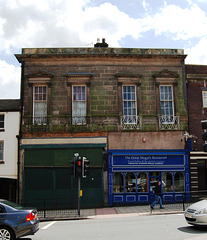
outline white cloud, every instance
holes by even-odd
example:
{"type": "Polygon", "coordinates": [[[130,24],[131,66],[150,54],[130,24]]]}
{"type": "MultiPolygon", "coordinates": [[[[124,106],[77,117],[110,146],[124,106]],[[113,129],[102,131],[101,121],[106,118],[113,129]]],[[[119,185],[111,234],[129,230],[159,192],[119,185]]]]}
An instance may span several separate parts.
{"type": "Polygon", "coordinates": [[[157,35],[167,34],[175,40],[184,40],[195,37],[201,37],[206,35],[207,33],[207,27],[206,29],[207,22],[207,18],[205,12],[198,7],[198,6],[194,4],[189,7],[184,9],[178,6],[174,5],[167,5],[163,7],[159,13],[155,14],[155,16],[151,17],[151,22],[152,20],[154,30],[157,35]]]}
{"type": "Polygon", "coordinates": [[[149,4],[145,2],[147,1],[145,0],[143,0],[142,3],[142,5],[146,12],[148,10],[149,4]]]}
{"type": "Polygon", "coordinates": [[[87,42],[92,36],[92,39],[96,39],[98,37],[105,37],[110,46],[116,47],[119,46],[118,41],[128,35],[134,36],[132,37],[137,38],[139,37],[142,31],[141,20],[132,18],[125,13],[120,11],[117,7],[109,3],[104,3],[98,7],[88,8],[85,11],[83,15],[83,23],[82,27],[81,36],[87,38],[87,42]]]}
{"type": "MultiPolygon", "coordinates": [[[[123,38],[129,35],[136,39],[143,35],[147,30],[154,30],[157,35],[166,35],[175,40],[183,40],[195,37],[201,37],[207,35],[207,18],[204,12],[195,4],[190,4],[190,7],[184,9],[178,6],[165,3],[158,13],[151,15],[147,15],[143,18],[133,18],[118,9],[118,7],[107,2],[97,7],[88,7],[89,0],[43,0],[11,0],[4,4],[3,3],[4,0],[0,0],[1,7],[0,12],[0,44],[5,51],[9,52],[12,47],[22,48],[25,47],[70,46],[83,46],[94,41],[99,37],[105,37],[110,47],[115,47],[119,46],[119,41],[123,38]]],[[[149,5],[143,0],[142,3],[145,8],[149,5]]]]}
{"type": "MultiPolygon", "coordinates": [[[[188,56],[186,61],[207,63],[205,55],[205,48],[207,40],[207,17],[204,10],[199,7],[198,2],[203,0],[198,0],[196,5],[194,0],[187,0],[189,7],[183,8],[177,5],[168,4],[168,0],[163,1],[161,9],[156,6],[159,11],[153,13],[151,5],[145,0],[141,1],[142,5],[145,10],[142,14],[143,18],[134,18],[122,11],[116,6],[108,2],[95,7],[90,5],[91,0],[6,0],[0,0],[0,54],[14,54],[13,49],[19,49],[27,47],[73,47],[94,46],[90,43],[95,43],[96,39],[104,37],[109,45],[109,47],[119,47],[120,40],[128,36],[132,36],[135,40],[140,39],[146,32],[154,30],[155,34],[159,36],[166,36],[173,40],[183,40],[201,39],[199,43],[186,49],[188,56]]],[[[0,76],[0,86],[9,86],[13,81],[15,86],[20,83],[14,79],[20,78],[20,72],[13,66],[0,60],[1,68],[8,69],[8,73],[4,72],[5,77],[0,76]],[[15,78],[14,74],[18,74],[15,78]]]]}
{"type": "Polygon", "coordinates": [[[14,65],[10,64],[3,60],[0,60],[0,99],[11,98],[19,98],[20,96],[20,90],[19,92],[20,86],[20,76],[21,78],[20,71],[20,67],[15,67],[14,65]],[[12,97],[7,97],[10,96],[12,97]]]}
{"type": "Polygon", "coordinates": [[[207,38],[202,38],[198,43],[198,44],[190,48],[185,49],[185,53],[188,54],[188,55],[185,62],[188,64],[200,64],[207,65],[207,47],[206,49],[207,43],[207,38]]]}

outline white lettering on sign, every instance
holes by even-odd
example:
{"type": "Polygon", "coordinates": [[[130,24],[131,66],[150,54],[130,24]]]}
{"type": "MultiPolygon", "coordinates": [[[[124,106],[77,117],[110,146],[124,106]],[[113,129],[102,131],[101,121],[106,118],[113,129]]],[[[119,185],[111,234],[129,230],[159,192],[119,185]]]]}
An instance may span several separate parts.
{"type": "Polygon", "coordinates": [[[162,165],[164,164],[164,160],[167,160],[167,156],[125,156],[125,158],[128,162],[129,165],[162,165]]]}

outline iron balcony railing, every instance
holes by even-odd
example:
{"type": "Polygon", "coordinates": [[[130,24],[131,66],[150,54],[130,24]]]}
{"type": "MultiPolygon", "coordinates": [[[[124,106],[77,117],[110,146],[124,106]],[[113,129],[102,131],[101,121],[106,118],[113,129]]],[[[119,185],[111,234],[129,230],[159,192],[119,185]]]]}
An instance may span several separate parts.
{"type": "MultiPolygon", "coordinates": [[[[23,131],[34,132],[53,132],[57,131],[59,132],[63,131],[65,132],[70,131],[74,132],[89,131],[111,131],[134,130],[143,130],[143,121],[142,116],[124,116],[114,115],[86,116],[82,116],[78,117],[78,116],[73,117],[66,115],[59,116],[35,117],[35,118],[28,116],[23,117],[22,128],[23,131]]],[[[180,117],[178,116],[169,117],[163,116],[158,117],[159,126],[159,130],[180,130],[180,117]]]]}
{"type": "Polygon", "coordinates": [[[127,130],[140,129],[142,128],[142,117],[140,116],[126,116],[128,115],[121,117],[121,127],[123,130],[127,130]]]}
{"type": "Polygon", "coordinates": [[[178,116],[159,116],[159,130],[180,130],[180,117],[178,116]]]}
{"type": "Polygon", "coordinates": [[[59,131],[108,131],[131,130],[138,130],[142,128],[142,116],[129,116],[109,115],[100,115],[98,116],[77,116],[73,117],[69,116],[62,116],[40,117],[24,117],[22,127],[23,131],[31,131],[29,132],[38,131],[48,132],[59,131]]]}

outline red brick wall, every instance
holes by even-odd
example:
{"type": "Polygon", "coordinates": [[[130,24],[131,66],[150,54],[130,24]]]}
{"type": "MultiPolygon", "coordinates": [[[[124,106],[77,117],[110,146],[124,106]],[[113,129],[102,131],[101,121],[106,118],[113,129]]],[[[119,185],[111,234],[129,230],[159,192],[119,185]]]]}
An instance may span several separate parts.
{"type": "Polygon", "coordinates": [[[207,74],[207,66],[189,65],[187,65],[186,68],[187,79],[188,83],[187,87],[188,101],[189,126],[189,132],[190,134],[195,136],[193,139],[193,149],[196,150],[196,149],[202,151],[202,143],[203,145],[202,135],[201,120],[207,120],[207,109],[203,109],[202,94],[202,89],[200,88],[204,87],[204,75],[207,74]],[[194,141],[197,137],[197,141],[195,144],[194,141]]]}

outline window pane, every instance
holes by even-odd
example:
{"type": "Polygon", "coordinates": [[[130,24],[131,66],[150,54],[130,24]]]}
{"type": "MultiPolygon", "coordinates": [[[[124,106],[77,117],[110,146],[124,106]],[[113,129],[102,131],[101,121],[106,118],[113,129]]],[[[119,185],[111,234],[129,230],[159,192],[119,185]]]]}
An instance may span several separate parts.
{"type": "Polygon", "coordinates": [[[86,87],[84,86],[73,86],[73,104],[72,108],[73,124],[85,124],[86,122],[86,87]]]}
{"type": "Polygon", "coordinates": [[[174,118],[174,114],[173,95],[173,91],[172,86],[160,86],[160,102],[162,118],[162,122],[173,122],[174,118]]]}
{"type": "Polygon", "coordinates": [[[203,108],[207,108],[207,91],[202,91],[203,107],[203,108]]]}
{"type": "Polygon", "coordinates": [[[35,86],[34,89],[34,102],[33,107],[34,107],[33,111],[34,115],[34,123],[37,124],[44,124],[46,123],[47,111],[47,87],[45,86],[35,86]]]}
{"type": "Polygon", "coordinates": [[[139,173],[137,181],[137,186],[138,192],[148,192],[148,187],[147,174],[143,172],[141,173],[139,173]]]}
{"type": "Polygon", "coordinates": [[[162,177],[162,188],[163,192],[173,192],[173,178],[171,173],[167,172],[168,173],[164,173],[162,177]]]}
{"type": "Polygon", "coordinates": [[[184,191],[184,174],[179,172],[177,173],[176,173],[174,178],[175,192],[180,192],[184,191]]]}
{"type": "Polygon", "coordinates": [[[0,128],[4,128],[4,115],[2,115],[4,114],[0,115],[0,128]]]}
{"type": "Polygon", "coordinates": [[[123,86],[123,110],[124,120],[125,124],[135,123],[133,122],[136,121],[137,110],[136,107],[136,94],[135,90],[136,90],[135,86],[123,86]]]}
{"type": "Polygon", "coordinates": [[[73,116],[85,116],[86,114],[85,102],[83,102],[75,101],[73,104],[73,116]]]}
{"type": "Polygon", "coordinates": [[[132,173],[127,173],[125,177],[125,192],[136,192],[136,178],[134,174],[132,173]]]}
{"type": "Polygon", "coordinates": [[[0,142],[0,160],[3,161],[4,160],[3,157],[4,143],[2,142],[0,142]]]}
{"type": "Polygon", "coordinates": [[[123,186],[123,175],[120,173],[115,173],[113,177],[113,191],[114,193],[123,192],[124,187],[123,186]]]}
{"type": "Polygon", "coordinates": [[[85,86],[73,86],[73,100],[76,101],[80,101],[78,100],[82,101],[85,101],[86,99],[85,90],[85,86]]]}

